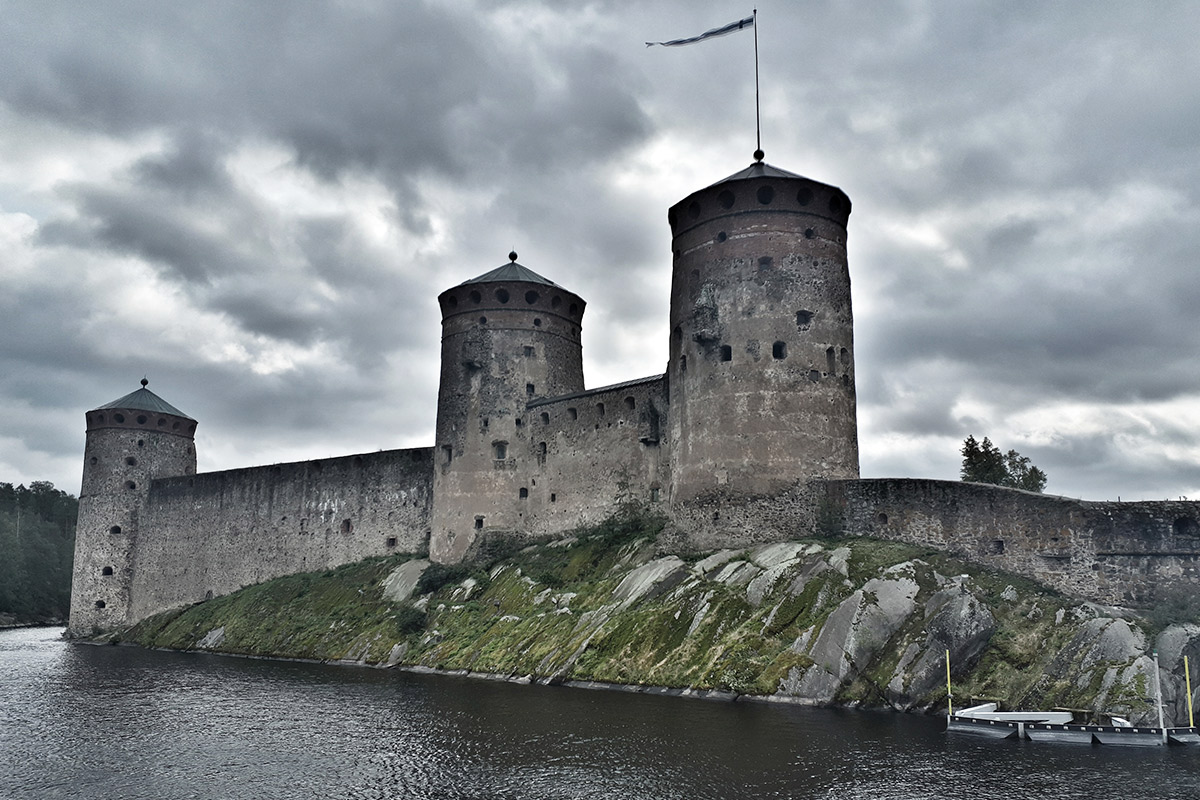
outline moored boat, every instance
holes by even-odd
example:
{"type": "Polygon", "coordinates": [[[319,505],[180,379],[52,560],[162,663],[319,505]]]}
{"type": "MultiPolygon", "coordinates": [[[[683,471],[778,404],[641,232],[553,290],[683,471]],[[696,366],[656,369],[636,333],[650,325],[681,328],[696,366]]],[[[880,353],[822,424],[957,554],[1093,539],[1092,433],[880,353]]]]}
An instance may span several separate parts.
{"type": "MultiPolygon", "coordinates": [[[[1042,742],[1133,746],[1200,745],[1200,733],[1195,726],[1191,705],[1190,672],[1187,676],[1189,727],[1164,727],[1160,691],[1156,681],[1156,696],[1160,726],[1137,726],[1120,717],[1111,717],[1111,725],[1074,723],[1072,711],[999,711],[997,703],[984,703],[954,713],[951,698],[947,723],[947,732],[964,733],[1000,739],[1014,738],[1042,742]]],[[[947,651],[947,691],[950,692],[950,676],[949,655],[947,651]]],[[[1155,653],[1155,673],[1157,677],[1158,661],[1155,653]]],[[[1185,673],[1189,669],[1185,658],[1185,673]]]]}

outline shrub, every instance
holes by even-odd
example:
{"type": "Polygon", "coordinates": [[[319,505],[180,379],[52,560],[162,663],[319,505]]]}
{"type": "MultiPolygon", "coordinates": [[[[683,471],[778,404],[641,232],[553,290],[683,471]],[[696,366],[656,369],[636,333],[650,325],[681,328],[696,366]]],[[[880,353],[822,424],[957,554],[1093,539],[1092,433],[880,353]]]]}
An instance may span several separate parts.
{"type": "Polygon", "coordinates": [[[471,575],[472,569],[470,565],[462,564],[448,565],[433,563],[423,571],[416,585],[416,593],[420,595],[435,592],[449,584],[461,582],[471,575]]]}
{"type": "Polygon", "coordinates": [[[397,631],[402,635],[407,635],[419,632],[425,629],[427,622],[427,614],[423,611],[410,605],[405,605],[395,613],[397,631]]]}

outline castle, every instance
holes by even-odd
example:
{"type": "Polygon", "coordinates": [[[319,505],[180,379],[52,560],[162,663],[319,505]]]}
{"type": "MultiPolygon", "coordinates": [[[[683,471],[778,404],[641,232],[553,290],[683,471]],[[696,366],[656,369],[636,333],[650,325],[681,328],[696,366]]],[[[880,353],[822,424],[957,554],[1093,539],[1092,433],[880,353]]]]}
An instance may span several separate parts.
{"type": "Polygon", "coordinates": [[[449,563],[471,558],[490,540],[552,537],[604,518],[632,499],[668,516],[670,543],[692,549],[734,547],[823,533],[869,535],[931,545],[1104,602],[1147,602],[1169,582],[1200,583],[1200,502],[1092,503],[976,484],[914,479],[859,479],[851,299],[846,243],[851,201],[840,189],[767,165],[758,152],[752,165],[683,199],[669,210],[673,254],[669,362],[664,374],[586,390],[580,349],[584,299],[509,258],[510,262],[441,293],[442,345],[435,442],[429,447],[196,474],[195,420],[143,387],[89,412],[68,634],[80,636],[128,625],[159,611],[223,594],[280,575],[327,568],[371,556],[428,550],[431,560],[449,563]]]}

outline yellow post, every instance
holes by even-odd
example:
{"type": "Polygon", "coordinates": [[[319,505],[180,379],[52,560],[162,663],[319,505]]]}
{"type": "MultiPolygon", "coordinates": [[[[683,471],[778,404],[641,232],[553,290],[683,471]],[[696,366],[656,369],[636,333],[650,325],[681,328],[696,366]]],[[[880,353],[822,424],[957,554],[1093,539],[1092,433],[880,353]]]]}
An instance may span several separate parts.
{"type": "Polygon", "coordinates": [[[1185,654],[1184,658],[1185,674],[1189,716],[1189,727],[1195,727],[1193,712],[1192,689],[1190,679],[1190,671],[1188,662],[1188,658],[1185,654]]]}
{"type": "Polygon", "coordinates": [[[948,715],[953,717],[953,710],[950,673],[950,657],[949,650],[945,650],[946,671],[947,683],[948,705],[948,715]]]}

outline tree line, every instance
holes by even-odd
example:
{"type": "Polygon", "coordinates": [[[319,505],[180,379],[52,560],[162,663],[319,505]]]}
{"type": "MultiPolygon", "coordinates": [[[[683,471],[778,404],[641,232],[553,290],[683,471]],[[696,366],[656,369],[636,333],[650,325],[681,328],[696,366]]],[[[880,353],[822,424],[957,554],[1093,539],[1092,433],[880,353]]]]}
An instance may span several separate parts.
{"type": "Polygon", "coordinates": [[[0,619],[13,623],[32,623],[66,621],[69,612],[70,593],[78,499],[57,489],[50,482],[34,481],[29,486],[0,483],[0,619]]]}
{"type": "Polygon", "coordinates": [[[964,442],[961,451],[963,457],[961,476],[963,481],[986,483],[1040,493],[1044,490],[1047,480],[1047,474],[1031,463],[1030,459],[1013,450],[1003,452],[986,437],[980,443],[971,434],[964,442]]]}

